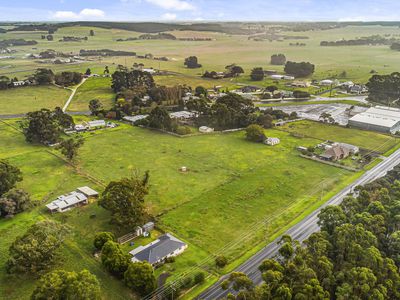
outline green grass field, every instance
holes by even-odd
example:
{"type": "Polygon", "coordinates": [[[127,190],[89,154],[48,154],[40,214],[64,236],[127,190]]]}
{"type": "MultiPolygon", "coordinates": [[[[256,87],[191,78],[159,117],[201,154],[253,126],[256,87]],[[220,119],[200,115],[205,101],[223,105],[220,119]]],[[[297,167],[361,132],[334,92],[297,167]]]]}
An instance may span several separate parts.
{"type": "MultiPolygon", "coordinates": [[[[116,230],[108,222],[109,214],[95,203],[60,215],[49,215],[43,210],[43,205],[58,195],[73,190],[78,186],[87,185],[99,190],[110,181],[129,175],[136,169],[150,172],[150,193],[146,200],[147,209],[155,217],[159,232],[170,232],[187,242],[190,248],[174,262],[156,270],[157,275],[168,270],[173,278],[204,260],[202,268],[215,274],[212,255],[222,252],[229,257],[232,266],[275,235],[295,220],[325,200],[328,195],[337,191],[354,178],[355,174],[344,170],[300,158],[294,147],[318,144],[319,140],[312,138],[297,138],[283,131],[267,130],[266,135],[280,137],[281,145],[270,147],[245,141],[243,132],[199,136],[187,138],[180,138],[122,124],[118,128],[99,131],[94,134],[85,134],[85,143],[80,152],[76,168],[69,167],[54,149],[26,144],[21,133],[11,126],[18,125],[15,120],[0,122],[0,159],[6,159],[20,167],[25,179],[20,185],[32,194],[39,206],[30,212],[24,213],[11,220],[0,220],[0,232],[7,233],[0,248],[0,281],[5,284],[0,290],[0,298],[27,299],[34,286],[34,278],[6,276],[4,272],[4,264],[7,258],[7,249],[16,236],[22,234],[28,225],[42,218],[54,218],[70,226],[71,232],[62,250],[63,258],[56,267],[72,270],[87,268],[99,277],[105,299],[132,298],[130,292],[103,270],[99,261],[93,257],[92,239],[97,231],[116,230]],[[187,166],[190,172],[184,173],[178,172],[181,166],[187,166]],[[263,220],[268,226],[258,224],[263,220]]],[[[321,131],[326,132],[324,125],[315,123],[315,127],[321,126],[321,131]]],[[[386,139],[384,135],[375,134],[374,137],[386,139]]],[[[126,244],[123,249],[130,250],[126,244]]],[[[355,130],[351,133],[363,133],[355,130]]]]}
{"type": "Polygon", "coordinates": [[[349,143],[368,150],[384,153],[398,144],[399,140],[393,136],[381,134],[376,132],[347,128],[333,125],[329,125],[311,121],[298,121],[300,122],[290,123],[280,127],[280,129],[288,132],[323,140],[329,140],[337,142],[349,143]]]}
{"type": "Polygon", "coordinates": [[[25,113],[43,108],[53,109],[58,106],[63,107],[71,92],[68,90],[53,86],[35,86],[31,87],[23,87],[4,90],[0,91],[0,115],[8,115],[25,113]]]}
{"type": "Polygon", "coordinates": [[[90,100],[97,99],[103,104],[103,109],[109,109],[113,107],[113,103],[115,96],[115,94],[111,88],[111,78],[96,77],[92,77],[80,86],[76,92],[73,99],[68,107],[68,111],[89,111],[88,107],[90,100]]]}

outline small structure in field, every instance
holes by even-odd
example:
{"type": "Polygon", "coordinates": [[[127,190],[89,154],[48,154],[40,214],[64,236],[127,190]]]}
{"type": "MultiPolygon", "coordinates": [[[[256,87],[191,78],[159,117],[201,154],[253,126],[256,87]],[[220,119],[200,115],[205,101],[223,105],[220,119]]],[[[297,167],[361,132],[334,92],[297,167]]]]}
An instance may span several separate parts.
{"type": "Polygon", "coordinates": [[[156,240],[150,243],[145,246],[141,246],[129,252],[132,256],[132,262],[141,262],[146,261],[152,265],[152,266],[156,266],[161,264],[168,258],[177,256],[184,252],[187,247],[187,244],[168,233],[161,236],[156,240]]]}
{"type": "Polygon", "coordinates": [[[182,172],[187,172],[188,170],[189,169],[185,166],[183,166],[178,169],[182,172]]]}
{"type": "Polygon", "coordinates": [[[280,139],[279,138],[269,137],[263,142],[267,145],[273,146],[278,144],[280,143],[280,139]]]}
{"type": "Polygon", "coordinates": [[[98,197],[98,192],[86,186],[77,188],[77,190],[67,194],[57,197],[57,199],[46,205],[47,209],[52,213],[57,212],[64,212],[69,210],[77,206],[84,205],[88,204],[90,198],[98,197]]]}
{"type": "Polygon", "coordinates": [[[199,128],[199,132],[204,133],[209,133],[214,131],[214,128],[211,128],[206,126],[202,126],[200,127],[199,128]]]}

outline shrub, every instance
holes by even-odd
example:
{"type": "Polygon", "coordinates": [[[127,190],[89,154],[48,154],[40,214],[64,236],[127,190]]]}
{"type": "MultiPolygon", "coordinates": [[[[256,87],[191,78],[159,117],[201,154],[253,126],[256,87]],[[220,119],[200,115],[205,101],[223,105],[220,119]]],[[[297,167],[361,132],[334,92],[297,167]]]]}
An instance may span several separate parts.
{"type": "Polygon", "coordinates": [[[104,244],[109,241],[115,241],[115,237],[113,233],[109,232],[100,232],[95,235],[94,242],[93,241],[94,246],[97,250],[101,250],[104,244]]]}
{"type": "Polygon", "coordinates": [[[187,126],[178,126],[176,130],[176,133],[180,135],[184,135],[192,133],[191,132],[191,128],[187,126]]]}
{"type": "Polygon", "coordinates": [[[221,255],[216,257],[215,262],[217,267],[222,268],[226,266],[228,262],[227,258],[225,256],[221,255]]]}
{"type": "Polygon", "coordinates": [[[201,271],[197,272],[194,276],[194,283],[197,284],[203,283],[205,279],[205,273],[201,271]]]}

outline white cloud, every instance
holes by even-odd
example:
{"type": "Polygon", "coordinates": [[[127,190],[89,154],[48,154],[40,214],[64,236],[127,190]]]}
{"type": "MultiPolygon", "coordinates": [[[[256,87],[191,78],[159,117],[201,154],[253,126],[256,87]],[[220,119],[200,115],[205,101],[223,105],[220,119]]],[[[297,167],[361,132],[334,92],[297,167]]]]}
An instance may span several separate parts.
{"type": "Polygon", "coordinates": [[[58,11],[54,13],[53,16],[54,19],[65,20],[74,20],[79,18],[79,15],[71,11],[58,11]]]}
{"type": "Polygon", "coordinates": [[[58,20],[68,21],[69,20],[82,20],[93,19],[102,18],[105,16],[105,12],[99,9],[92,9],[86,8],[77,13],[76,13],[72,11],[56,11],[56,12],[52,14],[52,18],[58,20]]]}
{"type": "Polygon", "coordinates": [[[180,11],[195,10],[196,8],[195,6],[190,3],[186,1],[178,0],[146,0],[146,2],[147,2],[165,9],[172,10],[180,11]]]}
{"type": "Polygon", "coordinates": [[[92,9],[86,8],[82,10],[79,15],[83,17],[103,17],[105,16],[105,12],[99,9],[92,9]]]}
{"type": "Polygon", "coordinates": [[[166,13],[164,14],[160,17],[164,20],[167,20],[172,21],[177,19],[177,15],[172,13],[166,13]]]}

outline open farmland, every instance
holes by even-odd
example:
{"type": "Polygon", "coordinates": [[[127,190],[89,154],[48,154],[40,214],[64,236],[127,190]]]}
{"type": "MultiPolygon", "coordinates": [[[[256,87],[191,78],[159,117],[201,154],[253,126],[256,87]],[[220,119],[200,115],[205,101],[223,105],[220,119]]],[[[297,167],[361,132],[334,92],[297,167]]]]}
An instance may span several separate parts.
{"type": "MultiPolygon", "coordinates": [[[[180,37],[210,37],[211,41],[148,40],[140,40],[116,42],[120,38],[138,37],[140,33],[117,29],[104,29],[80,26],[82,27],[65,27],[58,30],[54,35],[54,41],[41,40],[41,36],[45,32],[9,32],[1,36],[5,38],[21,38],[38,41],[34,48],[30,46],[15,47],[17,51],[15,59],[9,60],[0,60],[0,74],[5,75],[22,77],[31,74],[38,66],[35,60],[23,59],[24,55],[30,53],[38,53],[49,48],[67,53],[78,53],[80,49],[102,49],[106,48],[116,50],[133,51],[140,55],[150,53],[156,56],[166,56],[172,60],[166,62],[130,57],[105,57],[76,64],[57,65],[51,64],[41,64],[41,66],[50,67],[54,70],[77,70],[84,72],[88,66],[95,72],[101,73],[105,65],[111,66],[120,64],[130,66],[135,62],[142,63],[149,67],[159,68],[197,77],[203,71],[208,70],[223,71],[226,65],[236,63],[242,66],[247,74],[240,78],[239,82],[249,82],[248,75],[251,69],[258,66],[268,69],[284,70],[282,66],[270,66],[269,61],[271,55],[277,53],[284,53],[289,60],[296,61],[309,61],[316,65],[316,72],[313,77],[319,79],[334,77],[346,70],[347,75],[345,79],[364,82],[368,80],[372,69],[380,73],[388,73],[399,70],[400,64],[400,52],[390,50],[388,46],[357,46],[321,47],[320,42],[324,40],[333,41],[343,39],[353,39],[358,37],[375,35],[398,34],[398,27],[382,26],[350,26],[328,30],[318,31],[306,31],[297,34],[309,38],[299,40],[293,39],[278,41],[258,41],[248,40],[248,36],[208,32],[169,32],[180,37]],[[199,56],[199,62],[203,65],[201,69],[186,69],[183,64],[184,58],[191,55],[199,56]],[[77,42],[58,42],[64,36],[89,36],[89,29],[94,29],[96,35],[87,41],[77,42]],[[306,46],[298,47],[289,45],[289,43],[303,42],[306,46]]],[[[282,32],[283,35],[293,35],[293,32],[282,32]]]]}
{"type": "Polygon", "coordinates": [[[20,114],[38,110],[42,108],[54,109],[56,107],[62,107],[67,100],[71,92],[68,90],[53,86],[33,86],[31,87],[24,87],[0,91],[0,115],[5,115],[20,114]]]}
{"type": "MultiPolygon", "coordinates": [[[[360,175],[300,158],[294,147],[301,145],[316,145],[320,140],[311,138],[296,138],[287,133],[274,130],[266,130],[267,135],[281,138],[282,143],[274,148],[245,141],[243,132],[209,135],[186,138],[180,138],[122,124],[118,128],[100,131],[95,134],[85,134],[85,143],[80,152],[77,168],[70,167],[53,149],[26,144],[21,133],[9,125],[16,125],[15,121],[10,120],[0,124],[0,158],[8,160],[22,169],[24,176],[21,186],[31,193],[39,206],[32,211],[18,216],[14,220],[0,220],[0,231],[9,233],[2,244],[0,261],[2,270],[7,257],[7,249],[16,236],[24,231],[25,226],[41,218],[56,218],[70,227],[71,232],[62,251],[64,259],[58,264],[67,270],[79,270],[83,266],[97,275],[108,299],[130,298],[129,293],[119,282],[111,278],[92,255],[92,241],[95,231],[116,229],[108,223],[108,213],[94,203],[61,215],[50,216],[43,209],[43,204],[60,194],[72,190],[78,186],[89,185],[100,190],[110,181],[129,175],[136,169],[150,170],[150,193],[146,200],[147,209],[155,218],[159,230],[170,232],[188,243],[190,248],[172,264],[168,264],[157,270],[157,274],[167,270],[176,276],[231,243],[225,252],[232,262],[257,245],[268,240],[292,221],[324,201],[327,196],[360,175]],[[234,243],[239,237],[250,233],[247,244],[234,243]],[[269,220],[268,227],[252,226],[263,219],[269,220]],[[190,172],[180,173],[178,168],[186,165],[190,172]],[[6,143],[10,151],[4,151],[6,143]],[[119,293],[110,294],[117,289],[119,293]]],[[[2,281],[7,283],[6,294],[18,298],[27,298],[33,287],[33,281],[14,281],[3,274],[2,281]]]]}
{"type": "Polygon", "coordinates": [[[394,147],[399,142],[398,138],[389,135],[381,134],[376,132],[347,128],[331,125],[310,121],[299,121],[301,122],[290,123],[280,127],[283,130],[297,135],[315,138],[323,141],[328,140],[352,144],[362,148],[380,153],[384,153],[394,147]]]}
{"type": "Polygon", "coordinates": [[[79,87],[72,101],[68,107],[68,111],[89,111],[88,107],[90,100],[97,99],[102,103],[104,109],[108,109],[112,108],[115,96],[114,92],[111,88],[111,78],[96,77],[92,77],[79,87]]]}

